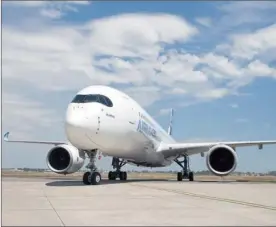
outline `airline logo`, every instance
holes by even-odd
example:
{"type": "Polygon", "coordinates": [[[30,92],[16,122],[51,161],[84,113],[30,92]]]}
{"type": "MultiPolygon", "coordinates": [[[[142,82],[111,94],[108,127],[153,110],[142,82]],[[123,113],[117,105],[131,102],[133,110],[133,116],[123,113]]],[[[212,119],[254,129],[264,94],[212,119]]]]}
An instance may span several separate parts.
{"type": "Polygon", "coordinates": [[[141,132],[149,136],[156,137],[156,133],[155,129],[148,124],[144,121],[141,118],[138,123],[138,126],[137,131],[140,132],[141,132]]]}

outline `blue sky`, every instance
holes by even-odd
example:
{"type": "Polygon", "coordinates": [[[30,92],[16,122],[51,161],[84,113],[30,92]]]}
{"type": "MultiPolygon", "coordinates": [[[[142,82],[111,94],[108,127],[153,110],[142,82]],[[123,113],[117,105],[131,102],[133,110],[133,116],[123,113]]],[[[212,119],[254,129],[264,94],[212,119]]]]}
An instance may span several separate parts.
{"type": "MultiPolygon", "coordinates": [[[[276,89],[276,4],[272,2],[174,2],[166,1],[142,2],[87,2],[83,1],[67,2],[26,1],[3,3],[3,93],[3,123],[2,132],[11,131],[12,138],[42,140],[65,140],[63,121],[67,105],[79,89],[94,84],[102,84],[121,89],[137,100],[163,127],[167,128],[169,119],[168,109],[172,107],[176,110],[174,120],[174,137],[180,141],[249,140],[265,140],[276,139],[276,109],[275,105],[276,89]]],[[[3,143],[2,167],[46,167],[45,158],[50,146],[3,143]]],[[[257,172],[275,170],[276,146],[266,146],[261,152],[255,147],[238,149],[239,159],[238,170],[257,172]]],[[[207,169],[204,158],[196,156],[192,158],[193,170],[207,169]]],[[[97,163],[100,168],[110,168],[110,158],[105,158],[97,163]]],[[[177,169],[176,165],[169,168],[177,169]]]]}

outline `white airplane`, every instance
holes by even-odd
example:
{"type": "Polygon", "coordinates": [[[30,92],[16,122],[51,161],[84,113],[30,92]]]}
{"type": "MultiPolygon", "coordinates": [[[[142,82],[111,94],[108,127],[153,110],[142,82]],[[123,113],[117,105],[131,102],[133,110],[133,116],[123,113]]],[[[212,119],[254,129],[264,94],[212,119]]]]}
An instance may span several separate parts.
{"type": "Polygon", "coordinates": [[[135,101],[127,95],[122,92],[110,87],[104,86],[90,86],[79,91],[68,106],[66,113],[65,128],[66,134],[68,141],[38,141],[16,140],[9,140],[9,131],[4,136],[4,141],[11,142],[49,144],[54,146],[48,153],[46,160],[48,166],[50,170],[58,174],[69,174],[78,171],[84,164],[86,157],[91,160],[86,167],[90,170],[83,175],[83,183],[95,185],[100,183],[101,177],[95,164],[98,152],[100,152],[105,156],[109,156],[113,157],[112,164],[115,171],[110,171],[108,175],[109,180],[115,180],[118,178],[123,181],[127,179],[127,172],[121,171],[121,167],[127,163],[133,164],[138,166],[155,167],[164,167],[170,165],[175,161],[183,170],[177,173],[177,180],[181,181],[184,179],[194,180],[194,175],[189,166],[189,156],[199,154],[203,157],[206,152],[206,163],[209,170],[214,174],[218,176],[225,176],[234,171],[237,165],[237,160],[236,147],[250,146],[257,145],[261,150],[264,144],[276,144],[276,140],[272,141],[250,141],[228,142],[186,143],[180,143],[175,141],[172,137],[172,123],[173,111],[172,109],[170,124],[167,132],[135,101]],[[183,157],[183,161],[179,160],[183,157]]]}

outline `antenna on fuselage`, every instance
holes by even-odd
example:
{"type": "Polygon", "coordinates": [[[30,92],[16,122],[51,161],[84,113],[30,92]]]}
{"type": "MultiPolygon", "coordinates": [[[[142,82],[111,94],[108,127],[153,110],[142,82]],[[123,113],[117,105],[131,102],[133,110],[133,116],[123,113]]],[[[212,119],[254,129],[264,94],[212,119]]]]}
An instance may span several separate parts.
{"type": "Polygon", "coordinates": [[[171,108],[170,121],[168,130],[168,134],[171,135],[172,135],[172,128],[173,118],[174,110],[172,109],[171,108]]]}

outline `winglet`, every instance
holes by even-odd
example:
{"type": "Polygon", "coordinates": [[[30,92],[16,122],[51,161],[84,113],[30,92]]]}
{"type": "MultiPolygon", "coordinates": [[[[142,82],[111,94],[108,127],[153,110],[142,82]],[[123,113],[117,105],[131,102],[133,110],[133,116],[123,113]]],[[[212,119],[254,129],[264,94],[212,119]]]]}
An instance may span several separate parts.
{"type": "Polygon", "coordinates": [[[171,109],[170,122],[168,130],[168,134],[171,135],[172,135],[172,123],[173,119],[174,109],[171,109]]]}
{"type": "Polygon", "coordinates": [[[8,142],[9,140],[9,136],[10,132],[6,132],[4,135],[4,141],[8,142]]]}

